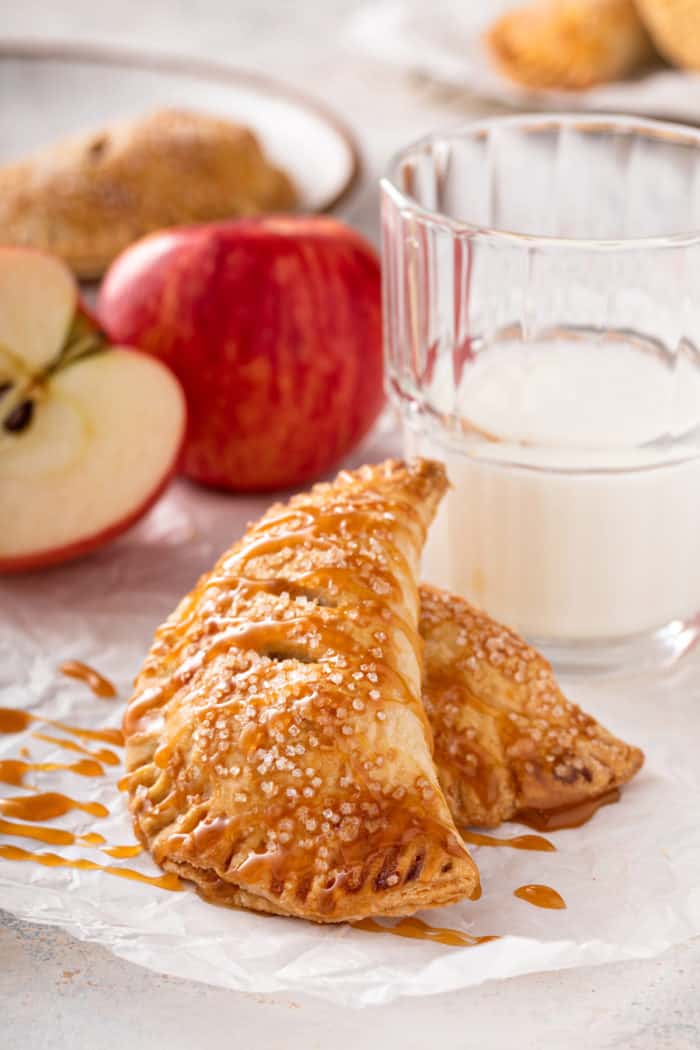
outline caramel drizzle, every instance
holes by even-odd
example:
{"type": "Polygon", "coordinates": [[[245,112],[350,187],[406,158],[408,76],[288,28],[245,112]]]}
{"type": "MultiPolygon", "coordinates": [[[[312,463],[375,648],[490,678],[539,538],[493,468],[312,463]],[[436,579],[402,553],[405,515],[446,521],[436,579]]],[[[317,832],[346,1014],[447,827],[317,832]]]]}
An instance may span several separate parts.
{"type": "MultiPolygon", "coordinates": [[[[101,835],[98,833],[92,832],[77,836],[75,841],[92,846],[101,846],[105,844],[107,840],[101,835]]],[[[41,830],[52,830],[50,829],[38,829],[41,830]]]]}
{"type": "Polygon", "coordinates": [[[66,750],[86,755],[95,760],[103,764],[114,766],[120,764],[120,757],[115,753],[107,749],[100,749],[93,751],[74,741],[67,739],[46,734],[40,732],[36,732],[31,735],[36,739],[53,744],[66,750]]]}
{"type": "MultiPolygon", "coordinates": [[[[409,502],[388,499],[366,493],[362,499],[355,495],[350,503],[340,502],[330,508],[309,504],[303,507],[287,507],[277,514],[267,516],[251,527],[250,534],[259,535],[295,521],[300,523],[300,528],[286,529],[282,535],[295,535],[315,528],[321,535],[330,532],[334,533],[342,529],[355,533],[361,532],[369,525],[396,525],[399,520],[403,523],[410,517],[424,539],[425,527],[418,511],[409,502]],[[348,523],[355,527],[348,530],[348,523]]],[[[398,550],[394,541],[386,539],[393,549],[398,550]]]]}
{"type": "MultiPolygon", "coordinates": [[[[279,514],[265,518],[250,528],[247,541],[243,540],[243,545],[225,558],[219,571],[205,580],[199,593],[193,599],[214,586],[232,587],[242,579],[241,571],[229,572],[234,564],[242,567],[255,558],[268,555],[306,543],[321,549],[330,549],[332,542],[323,536],[323,532],[334,534],[339,531],[338,522],[354,521],[356,526],[353,532],[360,535],[370,525],[383,523],[368,520],[368,514],[382,514],[385,524],[395,524],[400,501],[393,503],[380,497],[365,498],[364,505],[341,505],[326,511],[311,504],[304,508],[289,508],[279,514]],[[287,528],[278,535],[270,537],[265,533],[291,522],[300,524],[300,528],[287,528]]],[[[371,563],[372,575],[384,582],[396,597],[399,591],[394,575],[382,569],[360,552],[354,551],[354,557],[358,554],[371,563]]],[[[400,503],[402,519],[411,515],[424,538],[425,528],[418,512],[409,504],[400,503]]],[[[342,571],[335,566],[296,577],[295,581],[287,581],[287,586],[281,586],[280,591],[292,588],[307,576],[342,571]]],[[[385,536],[383,540],[408,572],[406,557],[393,540],[385,536]]],[[[182,626],[188,627],[192,620],[194,612],[182,620],[182,626]]]]}
{"type": "Polygon", "coordinates": [[[505,838],[496,837],[473,831],[462,831],[462,837],[465,842],[471,845],[490,847],[505,847],[519,850],[543,852],[557,851],[555,845],[542,836],[529,834],[505,838]]]}
{"type": "MultiPolygon", "coordinates": [[[[254,559],[306,544],[322,550],[335,547],[328,534],[342,534],[351,526],[353,536],[367,535],[376,526],[397,524],[397,512],[410,517],[423,536],[425,529],[417,509],[401,500],[390,500],[366,494],[362,502],[340,503],[329,510],[312,505],[286,508],[250,528],[247,539],[219,563],[216,574],[206,578],[190,597],[187,614],[180,618],[176,639],[171,625],[167,625],[158,635],[169,644],[171,660],[192,640],[188,630],[196,621],[198,602],[208,589],[215,587],[255,587],[275,593],[299,591],[300,579],[276,581],[254,581],[245,576],[245,567],[254,559]],[[269,536],[270,531],[282,528],[281,532],[269,536]]],[[[345,653],[358,654],[359,650],[351,635],[326,623],[316,610],[287,620],[266,620],[255,622],[243,617],[226,617],[227,629],[217,636],[203,653],[206,663],[225,649],[232,647],[262,651],[272,648],[274,643],[293,654],[295,639],[290,635],[296,622],[313,632],[321,646],[345,653]]],[[[147,687],[129,703],[124,722],[125,731],[130,734],[139,730],[142,719],[168,702],[179,685],[173,679],[164,687],[147,687]]],[[[411,704],[430,733],[422,705],[416,702],[409,685],[395,668],[377,659],[376,663],[382,687],[399,689],[402,700],[411,704]]],[[[396,576],[382,568],[361,549],[350,552],[351,561],[367,561],[374,577],[383,580],[395,598],[400,592],[396,576]]],[[[334,566],[302,574],[301,578],[316,578],[321,589],[340,567],[334,566]]],[[[408,574],[408,559],[392,538],[384,536],[381,542],[390,549],[408,574]]],[[[418,632],[402,622],[409,642],[417,653],[420,646],[418,632]]],[[[352,568],[341,569],[352,576],[352,568]]],[[[378,596],[370,589],[373,602],[378,596]]]]}
{"type": "Polygon", "coordinates": [[[138,844],[132,844],[120,846],[106,847],[106,839],[102,835],[92,832],[81,835],[77,835],[65,829],[27,824],[20,824],[0,819],[0,834],[21,838],[25,838],[52,845],[82,845],[92,847],[105,847],[102,851],[115,858],[124,858],[137,856],[143,851],[143,847],[138,844]]]}
{"type": "Polygon", "coordinates": [[[22,862],[33,862],[48,867],[59,867],[90,871],[100,871],[116,877],[142,882],[163,889],[173,891],[180,891],[184,888],[178,876],[172,873],[167,873],[161,876],[150,876],[128,868],[102,865],[84,858],[65,858],[53,853],[39,853],[28,851],[18,847],[7,845],[0,845],[0,859],[22,862]]]}
{"type": "MultiPolygon", "coordinates": [[[[220,561],[215,575],[205,579],[181,609],[178,621],[166,624],[157,637],[172,666],[185,647],[198,642],[200,663],[190,666],[193,673],[225,649],[289,653],[292,658],[297,644],[320,664],[341,653],[353,656],[353,662],[374,664],[371,682],[385,701],[399,686],[401,699],[409,698],[425,718],[419,702],[392,664],[370,658],[351,632],[340,630],[323,604],[334,606],[328,578],[341,566],[315,569],[312,577],[304,572],[303,580],[318,579],[320,594],[304,596],[320,600],[287,619],[252,620],[234,615],[235,607],[216,616],[202,629],[198,621],[197,606],[209,588],[224,587],[242,591],[247,587],[269,590],[273,593],[299,593],[300,583],[295,571],[293,581],[250,581],[245,569],[253,560],[301,546],[318,551],[336,551],[337,543],[321,533],[340,518],[354,526],[357,550],[350,550],[342,570],[360,576],[364,567],[379,579],[383,574],[389,587],[382,588],[388,596],[401,594],[400,581],[382,565],[377,565],[364,541],[378,524],[366,512],[339,508],[335,516],[305,508],[272,518],[248,534],[242,545],[220,561]],[[318,649],[307,644],[310,632],[318,642],[318,649]],[[294,519],[296,532],[286,527],[294,519]]],[[[418,839],[425,834],[422,799],[402,800],[393,813],[382,812],[383,836],[372,830],[372,844],[383,857],[374,874],[377,890],[388,889],[399,883],[400,873],[392,867],[401,845],[418,839]],[[411,802],[418,802],[419,814],[411,812],[411,802]]],[[[273,894],[281,892],[288,876],[296,875],[298,891],[303,892],[313,867],[304,847],[276,845],[252,852],[236,863],[235,878],[241,884],[266,879],[273,894]]],[[[218,820],[214,815],[200,828],[183,827],[170,841],[188,855],[205,851],[215,860],[230,866],[233,847],[239,838],[236,818],[218,820]]],[[[368,865],[366,843],[359,839],[339,847],[340,859],[333,863],[321,906],[333,909],[338,883],[347,883],[349,890],[358,879],[368,878],[376,857],[368,865]]],[[[125,722],[127,734],[138,727],[146,713],[167,703],[179,687],[177,672],[165,685],[158,682],[147,662],[140,693],[130,705],[125,722]]],[[[187,792],[187,783],[173,775],[167,783],[149,784],[149,821],[173,809],[179,792],[187,792]]],[[[297,804],[282,800],[261,811],[261,822],[274,821],[292,811],[297,804]]],[[[447,852],[466,860],[466,853],[449,826],[439,829],[447,852]]],[[[418,878],[424,859],[418,844],[405,878],[418,878]]],[[[177,758],[168,746],[158,751],[157,768],[167,767],[177,758]]],[[[370,588],[373,602],[392,617],[391,598],[381,597],[370,588]]],[[[133,786],[139,774],[138,769],[121,783],[133,786]]],[[[212,711],[233,702],[223,698],[221,703],[208,702],[212,711]]],[[[251,751],[252,742],[238,741],[242,750],[251,751]]],[[[335,692],[324,677],[323,694],[335,692]]],[[[409,641],[418,648],[417,632],[413,631],[409,641]]],[[[396,557],[406,562],[405,554],[396,548],[396,557]]],[[[383,544],[389,549],[391,541],[382,537],[383,544]]],[[[347,525],[338,534],[347,537],[347,525]]],[[[300,560],[305,570],[311,562],[300,560]]]]}
{"type": "Polygon", "coordinates": [[[76,736],[80,739],[103,742],[118,746],[123,746],[124,738],[121,730],[114,728],[108,728],[101,730],[91,730],[66,724],[62,722],[43,717],[21,709],[5,708],[0,708],[0,734],[10,734],[22,732],[33,722],[39,722],[76,736]]]}
{"type": "Polygon", "coordinates": [[[392,926],[381,924],[369,917],[350,924],[353,928],[373,933],[387,934],[400,937],[427,941],[453,947],[472,947],[499,939],[496,935],[477,936],[448,928],[434,927],[415,917],[400,920],[392,926]]]}
{"type": "Polygon", "coordinates": [[[117,697],[117,691],[110,681],[92,667],[78,660],[69,660],[60,665],[59,670],[62,674],[82,682],[87,685],[96,696],[107,699],[117,697]]]}
{"type": "MultiPolygon", "coordinates": [[[[449,827],[412,809],[409,801],[405,800],[395,806],[387,821],[388,827],[373,837],[373,853],[368,856],[365,846],[361,841],[346,844],[341,851],[338,873],[321,894],[321,907],[332,908],[335,894],[340,887],[353,887],[353,870],[370,866],[375,856],[397,857],[413,842],[431,834],[438,838],[447,855],[460,859],[468,857],[464,848],[449,827]]],[[[232,871],[241,887],[258,885],[263,880],[273,889],[284,885],[293,873],[297,878],[297,885],[302,885],[312,872],[311,862],[303,855],[295,855],[293,847],[285,849],[276,848],[260,852],[252,852],[232,871]]],[[[238,822],[229,817],[217,817],[198,826],[194,831],[171,837],[171,844],[188,851],[188,840],[191,836],[198,857],[204,850],[212,854],[220,843],[225,844],[238,835],[238,822]]],[[[374,875],[375,889],[382,890],[394,885],[389,880],[395,875],[392,868],[374,875]]],[[[471,895],[472,901],[481,898],[481,887],[478,878],[471,895]]]]}
{"type": "Polygon", "coordinates": [[[514,892],[514,896],[540,908],[551,909],[566,909],[566,903],[559,893],[552,888],[545,885],[535,884],[528,884],[518,888],[514,892]]]}
{"type": "MultiPolygon", "coordinates": [[[[318,592],[330,583],[361,600],[366,605],[370,602],[375,610],[379,605],[377,593],[351,569],[334,566],[326,566],[295,574],[294,581],[286,578],[268,578],[256,579],[236,574],[213,576],[206,581],[203,590],[216,586],[230,587],[235,586],[244,591],[261,591],[272,594],[279,594],[287,592],[293,597],[319,598],[318,592]]],[[[421,645],[419,632],[402,617],[397,611],[390,610],[390,621],[403,632],[409,641],[417,648],[421,645]]],[[[394,589],[394,577],[391,573],[373,569],[373,576],[382,580],[394,589]]],[[[383,605],[384,614],[389,611],[387,606],[383,605]]],[[[183,622],[189,624],[192,617],[183,622]]]]}
{"type": "Polygon", "coordinates": [[[114,858],[131,858],[140,855],[143,851],[143,847],[137,843],[132,845],[120,845],[112,847],[105,847],[101,851],[114,858]]]}
{"type": "MultiPolygon", "coordinates": [[[[74,741],[37,732],[33,737],[63,748],[90,756],[73,763],[33,762],[15,759],[0,760],[0,781],[21,787],[26,773],[32,771],[66,771],[85,776],[103,776],[105,770],[97,759],[110,765],[117,765],[120,758],[113,752],[104,748],[94,752],[74,741]]],[[[100,819],[108,815],[107,807],[95,802],[83,802],[54,792],[0,799],[0,812],[19,819],[38,822],[55,818],[77,808],[100,819]]],[[[0,833],[56,845],[81,845],[99,848],[113,858],[130,858],[141,854],[142,848],[138,843],[108,847],[103,836],[94,832],[78,836],[65,829],[22,824],[0,819],[0,833]]],[[[34,853],[8,845],[0,847],[0,857],[7,860],[30,861],[52,867],[64,866],[85,870],[100,870],[113,875],[145,882],[167,889],[182,889],[179,879],[174,875],[151,877],[131,870],[100,865],[84,859],[69,860],[50,853],[34,853]]],[[[38,721],[85,739],[120,744],[124,742],[121,732],[115,729],[97,731],[71,726],[21,710],[2,708],[0,712],[0,733],[22,732],[33,722],[38,721]]],[[[84,676],[98,696],[112,696],[116,694],[108,682],[110,692],[91,675],[98,675],[88,668],[90,675],[84,676]]],[[[73,663],[61,666],[61,671],[74,677],[83,677],[82,669],[75,673],[73,663]]]]}
{"type": "MultiPolygon", "coordinates": [[[[393,503],[380,497],[369,497],[364,501],[365,505],[343,505],[327,510],[311,505],[304,508],[291,508],[267,518],[253,526],[242,546],[226,557],[217,573],[207,578],[198,592],[192,596],[190,615],[182,620],[181,627],[189,627],[195,615],[196,600],[209,589],[217,586],[229,588],[243,582],[248,586],[258,582],[244,576],[242,570],[251,560],[307,543],[319,549],[329,549],[334,545],[322,534],[339,532],[337,522],[355,521],[354,534],[361,534],[375,522],[368,520],[368,514],[382,514],[387,525],[395,523],[399,501],[393,503]],[[274,536],[267,535],[272,529],[297,521],[301,527],[296,529],[289,528],[274,536]],[[239,566],[234,572],[230,571],[233,566],[239,566]]],[[[364,586],[376,601],[376,595],[349,570],[336,567],[323,568],[296,575],[294,581],[273,581],[274,590],[266,586],[260,588],[279,593],[285,590],[294,591],[302,580],[320,576],[319,586],[338,573],[352,575],[358,586],[364,586]]],[[[353,557],[359,556],[370,563],[373,577],[382,581],[396,598],[400,592],[394,575],[378,566],[362,552],[353,551],[353,557]]],[[[424,537],[425,528],[416,509],[409,504],[401,503],[401,516],[411,516],[424,537]]],[[[383,543],[390,548],[407,573],[409,567],[405,556],[393,540],[384,536],[383,543]]],[[[269,581],[259,581],[264,585],[269,581]]]]}
{"type": "Polygon", "coordinates": [[[0,760],[0,782],[20,787],[24,782],[25,775],[31,771],[65,771],[74,773],[78,775],[94,777],[104,775],[104,769],[97,761],[85,759],[69,764],[46,762],[37,763],[14,759],[0,760]]]}
{"type": "Polygon", "coordinates": [[[622,795],[618,787],[613,787],[595,797],[582,800],[573,804],[548,809],[526,808],[520,810],[512,819],[515,823],[520,823],[539,831],[552,831],[579,827],[586,823],[604,806],[617,803],[622,795]]]}
{"type": "MultiPolygon", "coordinates": [[[[474,731],[474,737],[468,739],[464,730],[458,732],[445,722],[445,707],[449,700],[461,708],[474,709],[484,714],[488,720],[494,719],[494,709],[474,694],[462,683],[457,680],[453,671],[432,669],[423,682],[423,699],[429,714],[435,745],[435,760],[439,767],[452,773],[456,780],[473,790],[481,806],[488,812],[498,801],[503,789],[501,768],[492,754],[480,744],[478,730],[470,724],[464,728],[474,731]],[[458,746],[450,748],[449,744],[458,746]]],[[[501,716],[498,724],[502,731],[505,722],[501,716]]]]}
{"type": "Polygon", "coordinates": [[[59,793],[49,792],[9,798],[0,798],[0,811],[7,816],[34,822],[40,822],[58,817],[72,810],[77,809],[96,817],[102,818],[109,815],[108,809],[100,803],[94,802],[82,802],[59,793]]]}
{"type": "Polygon", "coordinates": [[[13,836],[30,839],[53,845],[71,845],[75,843],[76,837],[72,832],[59,828],[41,827],[25,824],[19,824],[0,819],[0,833],[13,836]]]}
{"type": "MultiPolygon", "coordinates": [[[[230,648],[262,652],[286,649],[293,658],[295,646],[307,644],[296,640],[290,629],[296,624],[302,624],[318,636],[319,646],[357,656],[363,655],[359,645],[345,632],[328,624],[314,612],[283,619],[252,621],[243,616],[229,617],[228,629],[217,635],[209,646],[202,650],[202,667],[230,648]]],[[[149,687],[131,701],[124,716],[124,728],[127,735],[136,732],[142,719],[153,709],[164,707],[179,686],[174,679],[166,686],[152,691],[149,687]]],[[[384,701],[392,699],[390,693],[399,694],[396,698],[410,706],[427,726],[423,708],[416,700],[408,683],[400,672],[381,659],[372,658],[378,677],[377,687],[382,689],[384,701]]],[[[323,686],[325,692],[339,692],[325,679],[323,686]]],[[[326,658],[320,653],[315,662],[321,664],[326,658]]]]}
{"type": "MultiPolygon", "coordinates": [[[[450,772],[462,783],[467,783],[487,812],[498,800],[503,788],[500,777],[503,766],[479,742],[477,729],[473,726],[467,727],[475,730],[475,739],[466,739],[464,733],[459,734],[460,746],[451,753],[446,743],[455,739],[454,730],[445,723],[443,713],[447,700],[454,698],[453,703],[479,711],[488,719],[496,722],[501,739],[506,741],[511,730],[505,714],[477,696],[463,683],[459,681],[448,671],[433,671],[424,683],[423,696],[433,728],[435,744],[435,760],[439,767],[450,772]]],[[[547,832],[578,827],[588,822],[601,807],[618,802],[621,796],[620,788],[613,787],[596,796],[560,806],[548,808],[522,807],[509,819],[538,831],[547,832]]],[[[507,769],[508,780],[512,779],[512,769],[507,769]]]]}

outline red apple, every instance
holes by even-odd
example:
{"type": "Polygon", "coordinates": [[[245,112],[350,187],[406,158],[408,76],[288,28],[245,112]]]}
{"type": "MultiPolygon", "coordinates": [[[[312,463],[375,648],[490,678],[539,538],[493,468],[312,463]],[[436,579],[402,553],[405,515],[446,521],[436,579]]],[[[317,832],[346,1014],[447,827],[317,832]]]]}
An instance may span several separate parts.
{"type": "Polygon", "coordinates": [[[188,427],[182,464],[183,473],[201,483],[238,490],[265,490],[299,485],[319,476],[357,444],[377,417],[383,402],[379,260],[371,246],[350,228],[329,217],[265,217],[170,230],[147,237],[122,253],[107,273],[98,299],[98,317],[112,340],[138,346],[167,362],[182,382],[188,402],[188,427]]]}
{"type": "Polygon", "coordinates": [[[80,303],[74,277],[62,262],[38,251],[0,246],[0,572],[17,571],[55,563],[84,554],[128,528],[151,506],[175,469],[185,430],[185,402],[180,386],[171,372],[151,357],[134,350],[109,347],[80,303]]]}

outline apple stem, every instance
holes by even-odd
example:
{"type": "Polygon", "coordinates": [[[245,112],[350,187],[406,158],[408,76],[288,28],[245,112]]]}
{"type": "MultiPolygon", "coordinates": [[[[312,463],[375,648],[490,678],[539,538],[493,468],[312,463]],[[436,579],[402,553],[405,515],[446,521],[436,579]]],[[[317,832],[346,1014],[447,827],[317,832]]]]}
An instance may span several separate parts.
{"type": "Polygon", "coordinates": [[[0,397],[4,411],[0,418],[0,425],[5,432],[15,434],[29,427],[34,417],[35,401],[31,394],[39,391],[42,384],[58,371],[88,356],[105,348],[107,344],[101,332],[92,328],[84,316],[76,314],[63,345],[54,360],[35,376],[26,378],[19,382],[8,382],[4,381],[0,383],[0,397]]]}
{"type": "Polygon", "coordinates": [[[72,329],[61,351],[57,357],[42,374],[41,379],[45,379],[59,370],[93,353],[105,348],[106,344],[102,337],[97,333],[76,334],[72,329]]]}

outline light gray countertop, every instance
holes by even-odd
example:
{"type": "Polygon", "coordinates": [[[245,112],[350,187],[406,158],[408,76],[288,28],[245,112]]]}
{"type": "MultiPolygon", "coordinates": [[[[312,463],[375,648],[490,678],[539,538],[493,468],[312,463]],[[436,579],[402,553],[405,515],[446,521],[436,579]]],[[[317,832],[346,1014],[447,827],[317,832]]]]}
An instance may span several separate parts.
{"type": "Polygon", "coordinates": [[[632,1050],[696,1050],[700,1045],[700,941],[680,947],[653,960],[578,969],[491,982],[474,989],[361,1010],[344,1009],[315,1000],[285,999],[235,993],[150,972],[116,958],[100,947],[75,941],[56,928],[31,925],[0,912],[0,994],[3,1048],[30,1050],[187,1050],[227,1042],[247,1050],[302,1050],[389,1047],[417,1050],[430,1046],[500,1050],[517,1046],[518,1050],[605,1050],[622,1047],[632,1050]]]}
{"type": "MultiPolygon", "coordinates": [[[[155,974],[116,958],[100,947],[75,941],[58,929],[31,925],[0,911],[0,1048],[35,1050],[112,1050],[172,1050],[229,1043],[248,1050],[333,1048],[455,1046],[483,1050],[559,1048],[597,1050],[621,1046],[635,1050],[688,1050],[700,1047],[700,939],[651,960],[526,976],[461,992],[354,1011],[309,999],[292,1001],[230,992],[155,974]]],[[[345,211],[346,218],[376,236],[376,177],[395,148],[433,127],[494,111],[475,101],[453,99],[363,61],[347,42],[343,26],[357,4],[349,0],[199,0],[123,0],[109,5],[87,0],[22,0],[21,4],[3,0],[0,27],[1,38],[92,42],[203,57],[271,74],[325,100],[357,131],[366,160],[366,183],[345,211]]],[[[0,107],[12,106],[11,99],[1,98],[0,107]]]]}

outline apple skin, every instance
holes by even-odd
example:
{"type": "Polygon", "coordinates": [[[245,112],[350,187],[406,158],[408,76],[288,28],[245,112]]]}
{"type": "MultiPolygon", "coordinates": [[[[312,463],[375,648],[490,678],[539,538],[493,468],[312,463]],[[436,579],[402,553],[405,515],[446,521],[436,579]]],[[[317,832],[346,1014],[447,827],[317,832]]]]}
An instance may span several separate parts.
{"type": "Polygon", "coordinates": [[[111,342],[135,346],[158,357],[174,371],[187,393],[188,425],[181,470],[191,479],[210,486],[245,491],[264,491],[301,485],[322,475],[363,438],[384,405],[383,382],[380,262],[371,245],[349,227],[329,217],[273,216],[167,230],[145,238],[125,251],[110,267],[98,296],[97,315],[111,342]]]}

